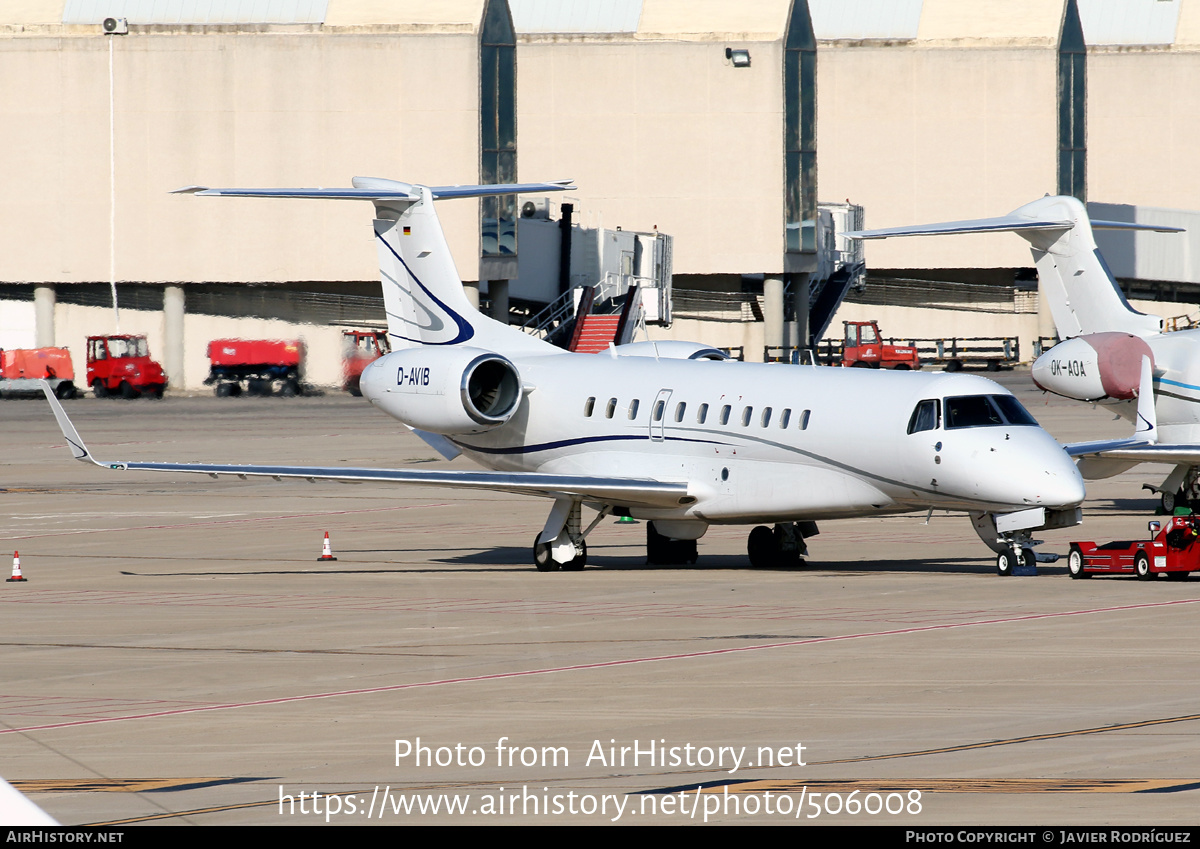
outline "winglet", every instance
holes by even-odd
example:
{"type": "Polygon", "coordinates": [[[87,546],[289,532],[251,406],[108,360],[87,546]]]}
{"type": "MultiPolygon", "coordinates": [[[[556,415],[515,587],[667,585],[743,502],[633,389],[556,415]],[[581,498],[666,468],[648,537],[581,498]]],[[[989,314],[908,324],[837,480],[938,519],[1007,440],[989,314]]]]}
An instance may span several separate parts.
{"type": "Polygon", "coordinates": [[[1135,429],[1135,437],[1140,436],[1144,438],[1151,444],[1157,443],[1157,424],[1154,403],[1152,367],[1149,356],[1143,356],[1142,360],[1137,409],[1137,421],[1135,429]]]}
{"type": "Polygon", "coordinates": [[[105,465],[95,460],[91,455],[49,384],[45,379],[39,381],[46,398],[50,404],[53,412],[64,437],[75,459],[83,461],[89,461],[101,465],[105,465]]]}

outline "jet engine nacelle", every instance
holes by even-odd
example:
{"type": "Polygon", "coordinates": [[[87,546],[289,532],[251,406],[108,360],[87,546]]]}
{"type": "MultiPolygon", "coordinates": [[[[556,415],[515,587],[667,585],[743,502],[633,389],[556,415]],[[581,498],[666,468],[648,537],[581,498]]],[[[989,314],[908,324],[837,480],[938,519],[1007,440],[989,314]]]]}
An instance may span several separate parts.
{"type": "Polygon", "coordinates": [[[434,347],[428,346],[399,350],[377,360],[364,372],[361,385],[365,396],[413,428],[443,434],[464,434],[488,431],[507,423],[519,407],[522,396],[522,383],[517,369],[508,359],[496,353],[468,347],[434,347]]]}
{"type": "Polygon", "coordinates": [[[1149,356],[1153,368],[1154,361],[1152,350],[1143,338],[1120,332],[1104,332],[1076,337],[1060,343],[1037,359],[1032,366],[1032,379],[1042,389],[1069,398],[1088,401],[1123,401],[1135,399],[1139,392],[1142,358],[1149,356]]]}

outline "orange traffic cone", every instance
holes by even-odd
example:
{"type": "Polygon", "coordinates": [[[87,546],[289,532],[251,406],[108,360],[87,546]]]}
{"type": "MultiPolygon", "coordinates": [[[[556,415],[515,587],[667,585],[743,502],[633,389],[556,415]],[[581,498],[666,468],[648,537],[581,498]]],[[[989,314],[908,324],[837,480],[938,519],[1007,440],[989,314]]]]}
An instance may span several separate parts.
{"type": "Polygon", "coordinates": [[[324,561],[335,561],[338,559],[332,555],[331,545],[328,532],[326,531],[324,535],[322,554],[318,559],[319,562],[324,561]]]}
{"type": "Polygon", "coordinates": [[[12,575],[6,582],[25,582],[27,579],[22,576],[21,568],[20,565],[19,552],[14,551],[12,575]]]}

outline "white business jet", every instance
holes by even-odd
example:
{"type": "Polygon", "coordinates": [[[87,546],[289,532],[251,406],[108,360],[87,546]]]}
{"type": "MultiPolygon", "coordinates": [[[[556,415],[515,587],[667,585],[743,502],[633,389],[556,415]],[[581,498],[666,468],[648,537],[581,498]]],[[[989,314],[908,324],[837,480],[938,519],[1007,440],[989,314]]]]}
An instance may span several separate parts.
{"type": "Polygon", "coordinates": [[[1091,233],[1095,229],[1149,230],[1180,233],[1179,228],[1124,222],[1090,220],[1084,205],[1072,196],[1046,196],[1002,217],[870,230],[845,234],[856,238],[871,239],[904,236],[1013,231],[1029,242],[1037,269],[1040,295],[1047,300],[1060,338],[1066,340],[1040,356],[1032,366],[1032,377],[1040,388],[1068,398],[1113,406],[1120,415],[1135,422],[1134,439],[1066,445],[1068,453],[1079,458],[1079,468],[1086,479],[1111,477],[1143,462],[1169,464],[1175,467],[1161,485],[1143,487],[1162,494],[1163,509],[1171,513],[1177,502],[1200,501],[1200,330],[1164,333],[1162,319],[1137,312],[1130,306],[1107,267],[1091,233]]]}
{"type": "Polygon", "coordinates": [[[433,188],[379,179],[355,178],[352,189],[183,189],[204,196],[365,199],[375,206],[374,224],[392,352],[374,362],[361,374],[361,390],[371,403],[404,423],[449,459],[464,453],[489,471],[394,470],[95,461],[53,397],[48,397],[75,457],[117,470],[452,486],[542,496],[552,500],[549,516],[534,541],[533,560],[539,570],[582,570],[586,561],[586,536],[608,514],[652,520],[647,542],[651,561],[695,560],[695,542],[713,524],[759,524],[749,535],[749,559],[755,567],[796,563],[818,520],[882,515],[937,508],[970,513],[980,536],[997,552],[999,573],[1034,559],[1032,530],[1076,525],[1085,488],[1070,458],[1005,388],[978,376],[738,363],[701,344],[640,342],[597,354],[570,353],[481,315],[467,300],[435,211],[435,199],[567,189],[563,183],[433,188]],[[597,514],[585,525],[583,506],[597,514]]]}

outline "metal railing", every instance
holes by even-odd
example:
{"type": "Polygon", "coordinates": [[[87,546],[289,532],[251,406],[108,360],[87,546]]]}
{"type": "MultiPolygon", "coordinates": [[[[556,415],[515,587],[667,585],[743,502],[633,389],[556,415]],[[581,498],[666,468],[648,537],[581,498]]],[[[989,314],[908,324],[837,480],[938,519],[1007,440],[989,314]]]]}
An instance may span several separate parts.
{"type": "MultiPolygon", "coordinates": [[[[890,338],[883,340],[885,344],[915,347],[922,365],[942,365],[948,370],[957,370],[968,364],[982,365],[991,370],[1020,362],[1019,337],[946,337],[923,339],[902,339],[890,338]]],[[[798,364],[815,364],[840,365],[843,360],[843,341],[826,338],[810,349],[791,346],[764,346],[764,361],[798,364]]]]}

